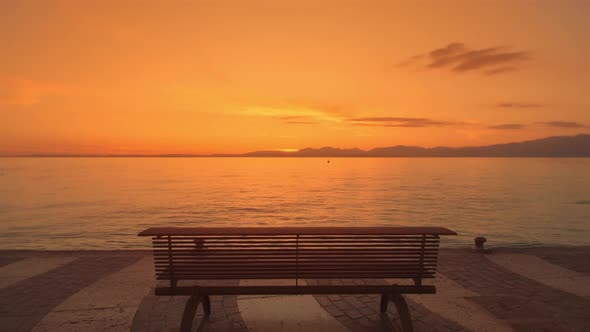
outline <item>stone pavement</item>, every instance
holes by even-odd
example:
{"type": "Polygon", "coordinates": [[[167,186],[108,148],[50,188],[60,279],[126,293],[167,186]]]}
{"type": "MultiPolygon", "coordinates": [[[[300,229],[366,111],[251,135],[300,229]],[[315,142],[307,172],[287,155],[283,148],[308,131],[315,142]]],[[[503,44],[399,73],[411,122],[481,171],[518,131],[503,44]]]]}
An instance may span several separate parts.
{"type": "MultiPolygon", "coordinates": [[[[440,276],[435,281],[439,294],[407,296],[416,331],[590,331],[590,247],[547,247],[522,249],[510,248],[495,249],[489,254],[482,254],[469,249],[442,249],[439,265],[440,276]]],[[[157,297],[152,294],[154,284],[150,253],[146,251],[76,251],[68,252],[0,251],[0,332],[41,331],[178,331],[186,297],[157,297]]],[[[392,304],[386,317],[379,315],[379,297],[372,295],[331,295],[327,296],[270,297],[220,296],[211,298],[212,315],[204,318],[201,309],[197,317],[200,331],[331,331],[384,331],[399,330],[399,320],[392,304]]],[[[304,280],[309,284],[364,284],[385,283],[389,280],[304,280]]],[[[241,281],[226,281],[235,284],[241,281]]]]}

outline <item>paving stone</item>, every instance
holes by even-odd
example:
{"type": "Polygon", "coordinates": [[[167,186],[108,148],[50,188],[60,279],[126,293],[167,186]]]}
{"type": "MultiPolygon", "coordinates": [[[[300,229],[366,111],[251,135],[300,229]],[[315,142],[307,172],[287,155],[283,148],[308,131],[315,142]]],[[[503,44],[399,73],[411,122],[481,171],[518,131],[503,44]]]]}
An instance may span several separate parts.
{"type": "MultiPolygon", "coordinates": [[[[401,330],[398,315],[394,305],[390,305],[387,316],[383,316],[379,314],[380,302],[380,295],[344,295],[337,297],[339,300],[331,300],[335,296],[314,295],[320,304],[331,302],[331,304],[323,305],[324,310],[331,314],[341,323],[353,332],[378,331],[391,331],[392,328],[401,330]],[[334,307],[340,310],[340,312],[335,313],[334,307]]],[[[437,327],[441,328],[446,325],[451,326],[459,331],[462,327],[437,315],[430,312],[425,308],[419,304],[408,301],[413,317],[425,317],[423,322],[418,325],[415,331],[431,331],[437,327]]],[[[327,284],[334,284],[334,280],[307,280],[308,284],[324,285],[327,284]]],[[[360,280],[360,282],[366,282],[366,284],[385,284],[386,280],[373,279],[368,280],[360,280]]],[[[350,280],[342,280],[337,284],[351,284],[350,280]]],[[[359,280],[355,281],[358,285],[359,280]]]]}
{"type": "Polygon", "coordinates": [[[349,318],[354,319],[360,318],[364,316],[361,312],[356,309],[349,309],[344,312],[349,318]]]}
{"type": "Polygon", "coordinates": [[[100,256],[81,257],[72,262],[47,272],[16,283],[0,290],[0,300],[2,305],[0,311],[0,326],[7,331],[15,332],[22,331],[30,331],[43,317],[67,298],[96,281],[139,260],[142,256],[130,255],[123,255],[111,257],[104,255],[100,256]]]}
{"type": "MultiPolygon", "coordinates": [[[[155,296],[152,291],[149,295],[144,298],[134,318],[132,326],[132,331],[137,332],[152,332],[163,331],[166,329],[179,330],[183,311],[189,296],[155,296]]],[[[200,304],[195,319],[193,323],[193,327],[199,327],[200,332],[218,331],[237,332],[246,332],[248,331],[239,311],[236,296],[211,296],[210,300],[211,304],[211,316],[205,317],[200,304]]],[[[219,285],[236,285],[239,281],[230,280],[215,282],[219,285]]]]}
{"type": "Polygon", "coordinates": [[[145,257],[139,261],[105,277],[84,288],[67,299],[49,313],[33,328],[32,332],[102,331],[117,332],[129,332],[133,318],[140,303],[150,290],[153,285],[153,281],[150,274],[153,267],[153,257],[145,257]]]}
{"type": "Polygon", "coordinates": [[[24,258],[20,257],[2,256],[0,256],[0,267],[13,263],[22,259],[24,258]]]}
{"type": "MultiPolygon", "coordinates": [[[[469,292],[460,295],[467,302],[486,308],[497,321],[506,321],[515,331],[590,331],[590,316],[586,313],[590,307],[590,299],[558,290],[507,270],[472,250],[460,249],[442,249],[439,267],[442,274],[469,292]]],[[[0,290],[0,331],[28,331],[51,310],[75,293],[98,280],[131,264],[147,253],[114,252],[81,252],[76,254],[78,259],[55,269],[18,282],[0,290]]],[[[356,295],[322,295],[314,296],[325,311],[353,332],[400,330],[399,318],[394,305],[390,305],[386,316],[379,314],[380,295],[356,295]]],[[[142,301],[133,321],[132,331],[177,331],[187,297],[157,297],[150,293],[142,301]]],[[[247,331],[238,306],[236,296],[215,296],[211,298],[212,314],[207,318],[200,309],[194,322],[201,323],[199,331],[212,332],[218,331],[241,332],[247,331]]],[[[531,254],[568,269],[583,273],[590,273],[590,247],[564,248],[494,249],[494,252],[502,252],[531,254]]],[[[425,307],[408,299],[416,331],[466,331],[463,327],[430,311],[425,307]]],[[[386,283],[381,279],[358,280],[306,280],[309,285],[372,285],[386,283]]],[[[56,253],[0,251],[0,262],[12,262],[29,257],[53,257],[56,253]]],[[[67,330],[76,331],[75,322],[68,322],[67,330]]],[[[99,313],[87,319],[96,319],[99,313]]]]}
{"type": "Polygon", "coordinates": [[[376,313],[376,310],[374,310],[368,307],[363,307],[358,310],[365,316],[370,315],[376,313]]]}
{"type": "Polygon", "coordinates": [[[573,247],[565,249],[560,247],[554,248],[549,247],[547,248],[531,248],[521,252],[534,255],[535,255],[552,263],[577,272],[590,274],[590,264],[588,263],[590,255],[590,247],[573,247]]]}
{"type": "Polygon", "coordinates": [[[590,316],[586,313],[590,307],[590,299],[578,296],[555,289],[507,270],[491,261],[481,254],[470,251],[463,250],[461,251],[443,251],[440,260],[439,269],[445,276],[449,276],[464,287],[479,294],[480,296],[468,298],[486,309],[499,319],[503,319],[511,325],[514,329],[524,331],[536,331],[539,327],[538,321],[549,323],[557,329],[563,329],[571,331],[590,331],[590,316]],[[457,274],[464,278],[456,278],[457,274]]]}

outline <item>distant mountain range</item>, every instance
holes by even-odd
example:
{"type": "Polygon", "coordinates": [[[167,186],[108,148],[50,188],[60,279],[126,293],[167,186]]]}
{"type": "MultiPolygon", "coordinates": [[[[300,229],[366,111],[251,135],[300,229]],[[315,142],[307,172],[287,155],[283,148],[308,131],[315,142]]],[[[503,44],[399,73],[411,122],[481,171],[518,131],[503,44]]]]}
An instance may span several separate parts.
{"type": "Polygon", "coordinates": [[[143,154],[109,155],[66,155],[62,154],[42,155],[28,155],[36,157],[45,157],[49,156],[56,157],[325,157],[448,157],[590,157],[590,134],[581,134],[576,136],[558,136],[528,141],[484,146],[458,147],[439,147],[427,148],[415,146],[405,146],[401,145],[388,147],[375,148],[367,151],[359,149],[344,149],[329,147],[317,148],[307,148],[293,152],[275,151],[259,151],[240,154],[221,154],[205,155],[183,154],[169,154],[147,155],[143,154]]]}
{"type": "Polygon", "coordinates": [[[397,146],[376,148],[366,151],[358,149],[343,149],[328,147],[316,149],[308,148],[293,152],[271,151],[260,151],[243,154],[235,156],[258,157],[590,157],[590,135],[584,133],[583,135],[571,136],[550,137],[541,139],[521,142],[483,146],[461,147],[456,148],[446,147],[439,147],[427,148],[415,146],[397,146]]]}
{"type": "Polygon", "coordinates": [[[561,136],[551,137],[530,141],[482,146],[475,146],[455,148],[443,147],[426,148],[415,146],[400,145],[374,149],[367,151],[356,149],[340,149],[327,147],[319,149],[308,148],[293,152],[273,151],[259,151],[230,156],[251,157],[590,157],[590,135],[578,135],[576,136],[561,136]]]}

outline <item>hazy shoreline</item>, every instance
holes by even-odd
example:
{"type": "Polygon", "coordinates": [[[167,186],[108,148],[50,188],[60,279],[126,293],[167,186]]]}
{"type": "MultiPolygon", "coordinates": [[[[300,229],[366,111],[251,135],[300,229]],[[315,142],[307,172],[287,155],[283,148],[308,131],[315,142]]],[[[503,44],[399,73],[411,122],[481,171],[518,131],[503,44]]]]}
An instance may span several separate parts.
{"type": "Polygon", "coordinates": [[[356,148],[346,149],[330,147],[316,148],[306,148],[293,151],[267,150],[242,153],[208,154],[174,153],[167,154],[163,153],[152,154],[138,153],[115,154],[51,153],[7,154],[3,157],[31,157],[35,158],[48,157],[71,157],[140,158],[144,157],[153,158],[168,158],[173,157],[196,158],[206,158],[217,157],[221,158],[236,157],[240,158],[247,157],[310,158],[396,158],[436,158],[440,157],[449,158],[481,158],[512,157],[521,158],[525,157],[534,158],[571,158],[590,157],[590,134],[580,134],[573,136],[556,136],[526,141],[480,146],[447,147],[443,146],[427,147],[399,145],[386,147],[379,147],[368,150],[364,150],[356,148]]]}

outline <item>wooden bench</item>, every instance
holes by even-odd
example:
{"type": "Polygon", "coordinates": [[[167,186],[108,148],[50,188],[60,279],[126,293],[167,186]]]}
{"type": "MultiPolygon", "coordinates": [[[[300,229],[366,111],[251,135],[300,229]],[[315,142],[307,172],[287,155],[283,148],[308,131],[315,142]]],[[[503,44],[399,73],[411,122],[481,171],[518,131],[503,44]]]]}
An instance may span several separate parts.
{"type": "Polygon", "coordinates": [[[152,237],[156,276],[161,282],[155,289],[155,295],[172,296],[189,296],[182,319],[181,331],[190,331],[198,305],[202,303],[205,314],[210,315],[210,295],[252,295],[337,294],[381,294],[381,312],[385,313],[390,301],[396,305],[404,331],[413,331],[410,313],[402,294],[436,294],[436,288],[432,285],[423,285],[423,279],[435,278],[440,235],[457,235],[453,231],[438,227],[271,227],[191,228],[161,227],[146,229],[138,235],[152,237]],[[187,284],[187,280],[219,280],[223,279],[293,279],[293,285],[279,286],[222,286],[209,282],[198,284],[187,284]],[[300,285],[298,279],[386,279],[400,279],[400,283],[377,285],[300,285]]]}

